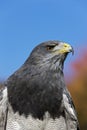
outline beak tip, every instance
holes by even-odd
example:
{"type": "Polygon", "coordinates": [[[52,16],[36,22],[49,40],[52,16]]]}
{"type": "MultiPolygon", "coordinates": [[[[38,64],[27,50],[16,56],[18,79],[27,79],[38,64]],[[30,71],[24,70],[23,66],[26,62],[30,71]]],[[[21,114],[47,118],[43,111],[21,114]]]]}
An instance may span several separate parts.
{"type": "Polygon", "coordinates": [[[74,51],[73,46],[71,50],[72,54],[73,55],[74,55],[74,51]]]}

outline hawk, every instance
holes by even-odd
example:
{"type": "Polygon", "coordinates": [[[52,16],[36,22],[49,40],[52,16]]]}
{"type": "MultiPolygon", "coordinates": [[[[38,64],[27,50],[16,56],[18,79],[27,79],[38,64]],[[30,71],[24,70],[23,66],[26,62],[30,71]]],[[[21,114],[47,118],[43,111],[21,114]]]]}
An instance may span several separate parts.
{"type": "Polygon", "coordinates": [[[42,43],[35,47],[28,58],[22,66],[14,73],[9,77],[5,83],[5,87],[0,91],[0,130],[79,130],[79,125],[76,112],[75,109],[71,96],[67,88],[64,80],[64,76],[63,72],[64,62],[69,52],[73,52],[73,50],[72,46],[64,42],[60,41],[48,41],[42,43]]]}

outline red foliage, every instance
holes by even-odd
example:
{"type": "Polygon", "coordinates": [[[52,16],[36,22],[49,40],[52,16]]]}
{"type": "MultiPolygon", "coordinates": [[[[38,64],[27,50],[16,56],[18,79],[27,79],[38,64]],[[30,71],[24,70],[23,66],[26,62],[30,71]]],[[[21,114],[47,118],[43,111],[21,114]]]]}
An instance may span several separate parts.
{"type": "Polygon", "coordinates": [[[81,128],[81,130],[87,130],[87,116],[86,118],[87,114],[87,49],[86,51],[82,50],[84,51],[80,51],[82,52],[79,56],[77,60],[76,60],[72,63],[71,68],[73,69],[74,73],[74,75],[71,80],[68,84],[68,87],[70,91],[76,106],[78,114],[80,124],[81,128]]]}

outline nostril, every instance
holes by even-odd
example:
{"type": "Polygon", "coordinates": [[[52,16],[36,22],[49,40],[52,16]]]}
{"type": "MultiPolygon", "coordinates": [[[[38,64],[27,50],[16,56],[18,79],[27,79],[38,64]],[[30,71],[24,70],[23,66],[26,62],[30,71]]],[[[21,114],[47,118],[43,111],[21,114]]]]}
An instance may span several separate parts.
{"type": "Polygon", "coordinates": [[[66,43],[65,45],[64,43],[64,47],[67,47],[66,43]]]}

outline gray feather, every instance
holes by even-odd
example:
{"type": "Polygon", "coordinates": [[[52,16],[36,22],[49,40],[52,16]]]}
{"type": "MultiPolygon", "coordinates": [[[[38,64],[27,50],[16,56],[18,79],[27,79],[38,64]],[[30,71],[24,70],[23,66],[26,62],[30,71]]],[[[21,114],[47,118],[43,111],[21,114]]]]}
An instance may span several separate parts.
{"type": "Polygon", "coordinates": [[[5,130],[7,119],[7,88],[3,88],[5,89],[0,90],[0,130],[5,130]]]}
{"type": "Polygon", "coordinates": [[[67,45],[62,42],[56,41],[49,41],[41,44],[36,47],[32,52],[29,57],[19,70],[17,70],[14,74],[10,76],[6,82],[6,86],[8,87],[0,91],[0,130],[79,130],[79,125],[72,99],[66,87],[64,80],[63,70],[64,60],[66,59],[68,52],[70,52],[72,48],[72,47],[68,45],[69,49],[68,51],[66,48],[66,53],[60,53],[60,50],[64,48],[62,47],[67,47],[67,45]]]}

